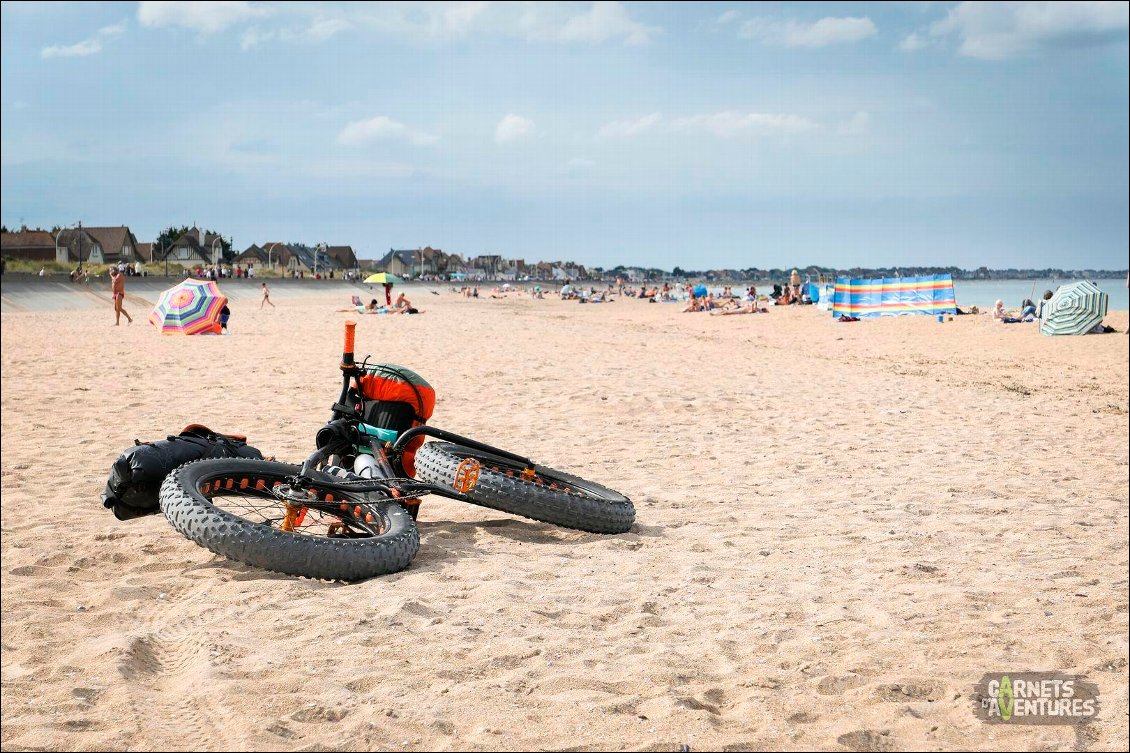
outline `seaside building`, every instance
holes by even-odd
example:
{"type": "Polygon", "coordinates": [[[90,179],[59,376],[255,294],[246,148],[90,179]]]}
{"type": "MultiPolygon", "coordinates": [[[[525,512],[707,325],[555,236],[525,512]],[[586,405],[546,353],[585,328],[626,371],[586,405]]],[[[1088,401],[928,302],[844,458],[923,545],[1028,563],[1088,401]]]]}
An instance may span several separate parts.
{"type": "Polygon", "coordinates": [[[324,274],[332,271],[342,271],[347,268],[335,257],[328,253],[328,246],[320,245],[313,247],[297,243],[290,243],[285,248],[291,253],[286,262],[286,268],[292,272],[299,271],[309,274],[324,274]]]}
{"type": "MultiPolygon", "coordinates": [[[[267,251],[258,245],[253,243],[234,258],[233,262],[244,267],[251,265],[265,267],[269,266],[269,258],[267,251]]],[[[273,256],[270,260],[274,261],[273,256]]]]}
{"type": "Polygon", "coordinates": [[[166,250],[165,254],[159,261],[167,260],[171,262],[185,266],[209,266],[213,264],[214,254],[220,253],[220,261],[224,261],[222,250],[222,236],[218,234],[205,232],[196,227],[192,228],[182,235],[166,250]]]}
{"type": "Polygon", "coordinates": [[[332,245],[325,248],[325,253],[338,262],[341,269],[350,270],[354,270],[359,268],[359,264],[355,253],[352,247],[348,245],[332,245]]]}
{"type": "Polygon", "coordinates": [[[244,266],[251,264],[258,266],[273,268],[281,267],[292,270],[296,268],[297,262],[291,263],[296,254],[289,244],[279,241],[271,241],[261,245],[253,243],[246,249],[235,257],[234,261],[244,266]]]}
{"type": "Polygon", "coordinates": [[[60,230],[55,237],[57,250],[55,260],[60,263],[116,264],[120,262],[132,264],[138,261],[147,262],[152,259],[142,257],[136,238],[128,226],[84,226],[60,230]]]}
{"type": "Polygon", "coordinates": [[[32,230],[22,227],[19,231],[0,233],[0,245],[4,257],[15,259],[48,262],[56,261],[56,243],[55,238],[50,232],[40,229],[32,230]]]}
{"type": "Polygon", "coordinates": [[[452,257],[441,250],[429,246],[417,249],[392,249],[376,262],[376,269],[406,278],[444,274],[450,274],[459,270],[453,268],[452,257]]]}

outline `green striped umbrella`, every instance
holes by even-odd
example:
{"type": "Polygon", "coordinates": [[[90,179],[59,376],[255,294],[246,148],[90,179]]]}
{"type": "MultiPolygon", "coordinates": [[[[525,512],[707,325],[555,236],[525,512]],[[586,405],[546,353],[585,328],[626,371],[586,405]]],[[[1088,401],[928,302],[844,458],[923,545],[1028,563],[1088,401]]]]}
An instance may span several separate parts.
{"type": "Polygon", "coordinates": [[[1085,334],[1102,321],[1108,310],[1108,295],[1090,281],[1079,281],[1059,288],[1045,306],[1040,323],[1040,331],[1047,335],[1074,335],[1085,334]]]}
{"type": "Polygon", "coordinates": [[[392,274],[381,272],[369,276],[362,282],[370,284],[394,284],[401,283],[402,279],[392,274]]]}

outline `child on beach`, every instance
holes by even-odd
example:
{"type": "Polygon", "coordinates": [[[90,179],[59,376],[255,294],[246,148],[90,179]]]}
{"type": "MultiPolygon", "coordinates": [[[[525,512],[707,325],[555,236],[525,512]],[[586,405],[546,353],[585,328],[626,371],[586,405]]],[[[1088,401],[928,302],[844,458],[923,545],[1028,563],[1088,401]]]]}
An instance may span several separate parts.
{"type": "Polygon", "coordinates": [[[266,282],[262,282],[261,285],[262,299],[260,309],[262,309],[265,304],[270,304],[274,309],[275,305],[269,299],[270,292],[266,282]]]}

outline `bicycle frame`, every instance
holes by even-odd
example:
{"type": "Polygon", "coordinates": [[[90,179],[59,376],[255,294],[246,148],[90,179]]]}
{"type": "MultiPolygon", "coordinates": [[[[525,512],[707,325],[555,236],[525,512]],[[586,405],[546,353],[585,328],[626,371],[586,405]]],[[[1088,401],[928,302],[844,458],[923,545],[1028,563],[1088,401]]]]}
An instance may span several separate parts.
{"type": "Polygon", "coordinates": [[[426,436],[454,443],[517,463],[536,473],[540,469],[532,460],[493,446],[441,429],[424,425],[411,428],[401,433],[394,442],[383,442],[362,433],[357,429],[362,420],[356,409],[347,403],[351,386],[360,392],[359,378],[364,375],[364,368],[357,365],[354,356],[356,321],[345,321],[345,334],[342,358],[339,367],[342,373],[342,388],[337,401],[333,406],[330,420],[318,433],[316,440],[317,448],[302,465],[301,476],[310,478],[317,468],[332,456],[352,449],[354,445],[367,444],[378,466],[379,478],[363,485],[357,482],[339,483],[319,478],[319,485],[358,492],[379,492],[391,497],[402,497],[430,493],[462,501],[468,501],[466,495],[456,490],[403,478],[395,471],[400,465],[399,459],[409,443],[417,437],[426,436]]]}

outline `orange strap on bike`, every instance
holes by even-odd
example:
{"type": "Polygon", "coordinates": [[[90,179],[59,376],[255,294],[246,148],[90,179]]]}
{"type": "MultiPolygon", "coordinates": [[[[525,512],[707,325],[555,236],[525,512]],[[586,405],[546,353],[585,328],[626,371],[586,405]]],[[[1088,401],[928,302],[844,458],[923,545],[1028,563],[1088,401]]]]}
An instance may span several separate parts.
{"type": "Polygon", "coordinates": [[[355,336],[356,322],[352,320],[345,321],[345,332],[342,362],[342,369],[354,366],[354,356],[355,336]]]}

